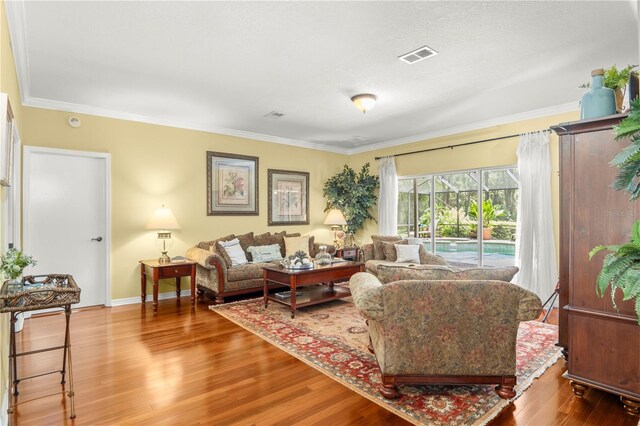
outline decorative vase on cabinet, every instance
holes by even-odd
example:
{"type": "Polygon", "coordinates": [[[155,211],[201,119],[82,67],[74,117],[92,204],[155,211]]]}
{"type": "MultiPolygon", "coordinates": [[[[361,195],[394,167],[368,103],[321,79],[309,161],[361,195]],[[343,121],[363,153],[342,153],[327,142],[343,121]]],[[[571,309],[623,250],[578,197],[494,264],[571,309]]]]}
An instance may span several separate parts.
{"type": "Polygon", "coordinates": [[[616,103],[615,92],[611,89],[603,87],[603,81],[604,69],[596,69],[591,72],[592,79],[591,90],[584,94],[581,101],[581,119],[593,118],[611,115],[616,113],[616,103]]]}

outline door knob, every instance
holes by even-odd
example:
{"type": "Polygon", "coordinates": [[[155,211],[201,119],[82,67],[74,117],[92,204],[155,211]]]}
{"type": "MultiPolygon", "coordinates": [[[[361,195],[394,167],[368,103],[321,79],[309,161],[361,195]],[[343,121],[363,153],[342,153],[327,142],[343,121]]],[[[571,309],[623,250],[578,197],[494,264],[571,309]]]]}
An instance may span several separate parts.
{"type": "Polygon", "coordinates": [[[102,241],[102,237],[101,236],[97,236],[99,237],[93,238],[92,237],[91,241],[98,241],[98,242],[102,241]]]}

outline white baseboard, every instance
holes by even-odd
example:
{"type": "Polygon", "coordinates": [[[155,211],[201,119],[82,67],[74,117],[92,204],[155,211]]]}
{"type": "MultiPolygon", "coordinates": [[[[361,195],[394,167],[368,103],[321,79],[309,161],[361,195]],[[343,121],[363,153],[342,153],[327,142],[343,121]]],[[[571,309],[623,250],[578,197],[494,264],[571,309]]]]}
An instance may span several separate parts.
{"type": "MultiPolygon", "coordinates": [[[[111,300],[111,306],[119,306],[133,304],[140,304],[141,300],[140,296],[118,299],[111,300]]],[[[176,298],[176,294],[174,290],[170,292],[162,293],[158,293],[158,300],[160,300],[176,298]]],[[[181,291],[181,297],[185,297],[192,295],[190,289],[181,291]]],[[[153,300],[153,296],[148,294],[146,296],[146,302],[149,302],[153,300]]]]}

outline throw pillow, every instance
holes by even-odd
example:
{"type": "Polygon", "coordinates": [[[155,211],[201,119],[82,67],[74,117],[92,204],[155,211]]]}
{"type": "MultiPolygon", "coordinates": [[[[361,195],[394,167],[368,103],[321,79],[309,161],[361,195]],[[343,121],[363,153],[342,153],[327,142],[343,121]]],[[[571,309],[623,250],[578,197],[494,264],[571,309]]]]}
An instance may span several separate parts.
{"type": "Polygon", "coordinates": [[[298,236],[296,237],[284,237],[285,247],[285,257],[288,257],[292,255],[297,251],[303,251],[309,255],[310,253],[309,247],[310,237],[308,236],[298,236]]]}
{"type": "Polygon", "coordinates": [[[245,255],[249,261],[252,260],[250,256],[246,256],[247,251],[247,248],[250,246],[255,245],[254,240],[254,232],[250,232],[242,235],[237,235],[236,237],[239,241],[241,247],[245,255]]]}
{"type": "Polygon", "coordinates": [[[401,240],[401,237],[396,235],[396,236],[372,235],[371,237],[373,242],[374,252],[374,256],[375,260],[385,260],[384,250],[383,246],[383,242],[396,242],[401,240]]]}
{"type": "Polygon", "coordinates": [[[212,252],[221,256],[226,264],[227,268],[231,268],[232,264],[231,258],[227,255],[226,251],[222,249],[218,246],[218,242],[223,241],[230,241],[236,238],[234,234],[227,235],[228,236],[214,240],[209,242],[208,250],[212,252]]]}
{"type": "Polygon", "coordinates": [[[404,262],[402,263],[410,262],[414,262],[419,263],[420,261],[419,250],[422,245],[395,244],[395,248],[397,253],[397,257],[396,262],[404,262]]]}
{"type": "Polygon", "coordinates": [[[252,246],[264,246],[273,244],[271,241],[271,234],[270,232],[266,232],[266,233],[258,235],[254,235],[254,245],[252,246]]]}
{"type": "Polygon", "coordinates": [[[284,231],[277,233],[273,233],[270,237],[268,243],[268,245],[273,244],[278,244],[280,247],[281,255],[283,258],[285,254],[284,243],[284,236],[286,235],[286,231],[284,231]]]}
{"type": "Polygon", "coordinates": [[[282,258],[280,250],[280,246],[277,244],[271,244],[273,245],[256,246],[252,246],[248,247],[248,252],[251,253],[254,262],[269,262],[275,260],[281,260],[282,258]]]}
{"type": "Polygon", "coordinates": [[[242,265],[248,263],[248,261],[244,251],[241,246],[238,237],[232,240],[227,242],[218,242],[219,246],[222,247],[222,251],[226,252],[231,260],[231,267],[242,265]]]}
{"type": "Polygon", "coordinates": [[[214,252],[216,251],[211,249],[212,245],[215,248],[219,240],[220,241],[227,241],[231,240],[235,238],[235,234],[230,234],[230,235],[223,237],[210,241],[204,241],[199,243],[198,246],[199,248],[210,251],[214,252]]]}

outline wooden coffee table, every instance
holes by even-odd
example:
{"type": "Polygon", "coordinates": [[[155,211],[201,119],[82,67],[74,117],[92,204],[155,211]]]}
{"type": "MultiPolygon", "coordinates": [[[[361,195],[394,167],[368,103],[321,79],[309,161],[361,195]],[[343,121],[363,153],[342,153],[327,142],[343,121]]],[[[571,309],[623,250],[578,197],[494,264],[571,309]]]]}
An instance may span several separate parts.
{"type": "Polygon", "coordinates": [[[279,265],[263,266],[263,286],[265,309],[270,300],[289,306],[291,310],[291,318],[295,317],[296,308],[313,305],[340,298],[349,297],[350,293],[349,289],[344,287],[334,287],[334,282],[347,280],[355,273],[364,271],[364,264],[360,262],[344,261],[325,266],[316,266],[312,269],[301,270],[287,269],[279,265]],[[290,299],[281,299],[269,293],[270,285],[281,287],[283,285],[290,287],[290,299]],[[296,296],[296,289],[302,290],[303,296],[296,296]]]}

